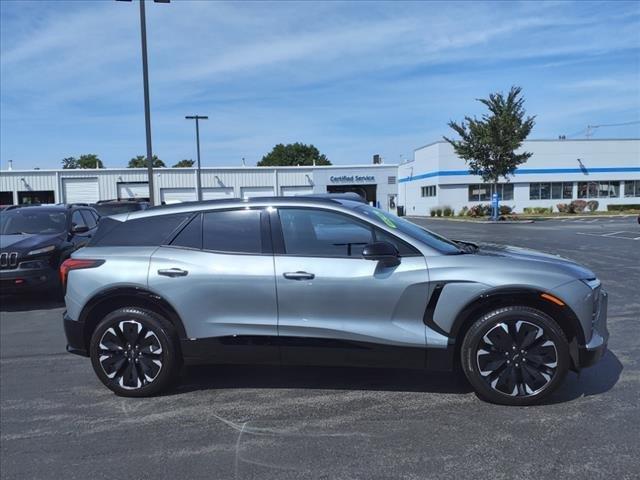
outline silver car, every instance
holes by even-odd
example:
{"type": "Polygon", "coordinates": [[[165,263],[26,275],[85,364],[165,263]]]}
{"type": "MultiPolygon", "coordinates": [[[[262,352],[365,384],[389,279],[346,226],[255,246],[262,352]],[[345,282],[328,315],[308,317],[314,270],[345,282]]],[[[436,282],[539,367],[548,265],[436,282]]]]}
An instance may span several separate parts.
{"type": "Polygon", "coordinates": [[[148,396],[166,389],[176,380],[183,364],[224,363],[378,366],[453,371],[459,365],[479,395],[492,402],[522,406],[543,400],[561,384],[569,368],[576,371],[597,362],[605,352],[608,335],[606,324],[607,296],[594,274],[583,266],[556,256],[518,248],[453,241],[363,203],[343,198],[278,197],[247,200],[223,200],[164,206],[103,219],[89,245],[73,254],[60,268],[66,287],[64,325],[70,352],[90,357],[99,380],[120,396],[148,396]]]}

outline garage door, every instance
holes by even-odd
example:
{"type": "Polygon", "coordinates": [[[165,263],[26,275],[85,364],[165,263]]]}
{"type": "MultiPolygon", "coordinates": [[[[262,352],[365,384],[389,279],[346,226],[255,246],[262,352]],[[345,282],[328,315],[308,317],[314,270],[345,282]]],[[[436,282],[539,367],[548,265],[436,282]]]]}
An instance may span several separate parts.
{"type": "Polygon", "coordinates": [[[190,188],[161,188],[161,201],[168,204],[181,202],[194,201],[196,200],[196,194],[194,189],[190,188]]]}
{"type": "Polygon", "coordinates": [[[274,196],[274,191],[272,187],[242,187],[241,190],[242,198],[245,199],[256,197],[274,196]]]}
{"type": "Polygon", "coordinates": [[[67,203],[96,203],[99,199],[99,190],[97,178],[63,178],[62,180],[64,196],[64,201],[67,203]]]}
{"type": "Polygon", "coordinates": [[[122,199],[135,198],[149,198],[149,188],[148,183],[144,182],[138,183],[118,183],[118,198],[122,199]]]}
{"type": "Polygon", "coordinates": [[[308,195],[313,194],[313,187],[307,186],[283,186],[281,188],[282,196],[295,196],[308,195]]]}
{"type": "Polygon", "coordinates": [[[215,188],[202,188],[202,196],[203,200],[208,200],[228,198],[234,198],[234,189],[231,187],[217,187],[215,188]]]}

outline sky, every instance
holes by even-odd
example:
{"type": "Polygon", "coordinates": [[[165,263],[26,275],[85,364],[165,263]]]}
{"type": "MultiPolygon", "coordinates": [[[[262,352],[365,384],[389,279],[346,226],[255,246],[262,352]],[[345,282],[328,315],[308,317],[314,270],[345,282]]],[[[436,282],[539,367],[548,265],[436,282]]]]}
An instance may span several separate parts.
{"type": "MultiPolygon", "coordinates": [[[[173,0],[168,4],[146,3],[151,102],[153,151],[169,166],[184,158],[196,158],[194,122],[183,119],[187,114],[209,115],[209,120],[201,122],[200,133],[203,166],[210,166],[255,165],[276,143],[311,142],[335,164],[371,163],[372,154],[381,154],[387,164],[412,159],[414,149],[452,134],[446,122],[484,113],[476,99],[518,85],[523,88],[528,113],[537,117],[531,138],[585,138],[585,126],[637,122],[630,125],[594,129],[593,138],[640,138],[640,2],[389,2],[218,2],[173,0]]],[[[146,153],[141,58],[139,8],[137,2],[99,1],[46,1],[2,0],[0,6],[0,165],[4,170],[11,158],[14,169],[60,168],[62,158],[96,152],[107,167],[124,167],[132,157],[146,153]]]]}

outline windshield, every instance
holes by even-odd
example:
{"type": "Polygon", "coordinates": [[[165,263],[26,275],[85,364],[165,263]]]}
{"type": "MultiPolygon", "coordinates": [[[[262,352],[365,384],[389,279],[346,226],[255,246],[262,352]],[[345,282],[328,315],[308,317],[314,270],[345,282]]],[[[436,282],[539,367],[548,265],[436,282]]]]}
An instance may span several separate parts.
{"type": "Polygon", "coordinates": [[[92,206],[97,211],[100,216],[108,216],[140,210],[141,206],[139,204],[132,202],[127,203],[103,204],[96,204],[92,206]]]}
{"type": "Polygon", "coordinates": [[[50,234],[61,233],[66,230],[66,212],[57,210],[37,210],[33,208],[25,208],[1,212],[0,217],[0,234],[4,235],[21,234],[50,234]]]}
{"type": "Polygon", "coordinates": [[[401,218],[373,207],[366,205],[360,205],[353,210],[364,214],[376,223],[398,231],[422,242],[432,248],[444,254],[457,254],[464,253],[456,243],[448,239],[401,218]]]}

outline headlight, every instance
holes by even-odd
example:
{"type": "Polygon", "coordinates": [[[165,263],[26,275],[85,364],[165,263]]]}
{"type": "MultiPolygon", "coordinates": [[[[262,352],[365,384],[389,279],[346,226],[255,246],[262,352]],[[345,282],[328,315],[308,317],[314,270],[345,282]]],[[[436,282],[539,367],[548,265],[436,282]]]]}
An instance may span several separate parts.
{"type": "Polygon", "coordinates": [[[51,246],[44,247],[39,249],[33,250],[27,253],[27,256],[34,255],[36,255],[53,251],[57,247],[54,245],[49,245],[51,246]]]}

